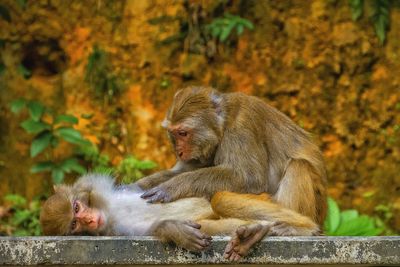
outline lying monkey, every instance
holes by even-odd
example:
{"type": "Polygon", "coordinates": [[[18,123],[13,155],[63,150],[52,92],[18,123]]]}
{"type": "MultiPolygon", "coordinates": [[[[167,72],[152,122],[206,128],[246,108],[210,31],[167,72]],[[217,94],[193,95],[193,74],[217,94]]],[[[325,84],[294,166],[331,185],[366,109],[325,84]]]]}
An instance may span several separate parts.
{"type": "Polygon", "coordinates": [[[64,185],[55,186],[55,194],[48,199],[43,205],[40,217],[42,228],[45,235],[76,235],[80,234],[99,235],[127,235],[132,236],[155,235],[163,242],[173,242],[179,246],[192,251],[200,251],[206,249],[210,244],[212,235],[227,235],[232,234],[232,238],[225,250],[224,257],[231,260],[238,260],[247,254],[252,245],[259,241],[266,235],[317,235],[319,231],[319,226],[309,218],[291,210],[283,208],[271,201],[267,194],[256,195],[225,192],[219,192],[212,197],[211,204],[204,198],[184,198],[171,203],[157,204],[149,204],[140,197],[141,192],[136,192],[129,186],[115,186],[113,178],[103,175],[92,174],[81,177],[72,186],[64,185]]]}

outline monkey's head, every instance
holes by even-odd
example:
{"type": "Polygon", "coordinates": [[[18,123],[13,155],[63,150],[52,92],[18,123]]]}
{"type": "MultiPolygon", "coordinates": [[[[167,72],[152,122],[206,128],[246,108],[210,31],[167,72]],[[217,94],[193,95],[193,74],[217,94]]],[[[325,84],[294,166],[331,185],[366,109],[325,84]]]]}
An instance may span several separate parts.
{"type": "Polygon", "coordinates": [[[72,187],[64,185],[54,186],[55,193],[42,206],[40,217],[40,221],[44,235],[71,235],[84,234],[95,235],[101,233],[106,228],[107,222],[106,213],[100,209],[90,206],[90,194],[83,194],[83,192],[75,193],[72,187]]]}
{"type": "Polygon", "coordinates": [[[220,93],[212,88],[198,87],[190,87],[180,90],[175,94],[173,102],[162,125],[168,131],[168,135],[174,147],[176,155],[179,159],[185,162],[198,162],[202,164],[208,164],[213,157],[215,151],[221,139],[224,121],[223,116],[223,112],[221,107],[222,97],[220,93]]]}

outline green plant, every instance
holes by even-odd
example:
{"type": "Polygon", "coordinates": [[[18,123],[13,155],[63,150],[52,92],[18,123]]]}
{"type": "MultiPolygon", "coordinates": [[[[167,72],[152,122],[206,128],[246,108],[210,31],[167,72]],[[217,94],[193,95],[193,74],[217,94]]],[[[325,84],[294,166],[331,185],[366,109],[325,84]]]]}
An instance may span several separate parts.
{"type": "Polygon", "coordinates": [[[103,173],[106,169],[107,173],[110,171],[113,172],[113,168],[111,164],[109,156],[104,154],[101,154],[97,146],[91,143],[91,144],[80,146],[77,149],[77,154],[82,157],[85,162],[89,163],[91,172],[99,173],[103,173]]]}
{"type": "Polygon", "coordinates": [[[10,104],[12,113],[18,113],[26,108],[29,112],[29,118],[23,121],[20,125],[27,133],[35,135],[30,147],[30,155],[33,159],[43,152],[47,150],[46,156],[49,160],[45,161],[41,161],[32,166],[31,173],[50,171],[54,183],[57,184],[62,182],[66,173],[74,172],[81,173],[85,173],[85,168],[80,164],[75,156],[71,155],[57,161],[54,158],[54,149],[58,147],[60,142],[64,141],[76,146],[86,145],[90,145],[90,142],[83,138],[80,132],[72,127],[78,123],[78,119],[72,115],[62,114],[55,114],[37,101],[31,101],[23,99],[17,99],[10,104]],[[49,119],[44,121],[45,114],[49,119]]]}
{"type": "Polygon", "coordinates": [[[135,157],[131,155],[126,156],[117,166],[112,166],[108,155],[102,154],[96,146],[92,144],[93,145],[88,145],[82,146],[78,148],[78,154],[83,157],[84,160],[89,163],[90,167],[90,172],[95,173],[110,175],[118,175],[123,177],[121,182],[126,183],[131,183],[136,181],[144,176],[143,171],[148,170],[155,168],[158,165],[152,161],[146,160],[140,160],[135,157]]]}
{"type": "Polygon", "coordinates": [[[153,161],[145,160],[143,161],[138,159],[131,155],[125,158],[121,161],[117,167],[117,170],[119,174],[123,177],[122,182],[127,183],[131,183],[136,181],[144,176],[143,172],[141,171],[145,170],[154,169],[157,165],[153,161]]]}
{"type": "Polygon", "coordinates": [[[328,198],[328,214],[326,219],[324,223],[324,228],[326,235],[337,236],[373,236],[382,233],[384,229],[382,227],[378,226],[375,219],[366,215],[359,215],[358,211],[353,209],[349,210],[340,211],[340,210],[337,204],[332,198],[328,198]]]}
{"type": "Polygon", "coordinates": [[[389,205],[380,204],[374,208],[374,211],[380,216],[376,218],[376,224],[380,227],[384,229],[383,234],[384,235],[394,235],[398,234],[392,229],[388,226],[391,219],[393,219],[394,215],[393,211],[393,207],[390,203],[389,205]]]}
{"type": "Polygon", "coordinates": [[[91,87],[96,93],[100,97],[104,97],[104,99],[108,101],[112,100],[114,96],[118,95],[123,89],[122,81],[113,73],[108,58],[108,54],[102,49],[95,45],[92,52],[88,58],[88,62],[86,66],[86,71],[85,80],[91,87]]]}
{"type": "Polygon", "coordinates": [[[36,199],[31,201],[30,204],[23,196],[12,194],[10,194],[5,196],[4,200],[10,204],[10,215],[2,218],[1,221],[2,228],[6,228],[9,233],[15,236],[29,236],[33,235],[37,236],[41,234],[41,230],[39,221],[40,209],[40,201],[36,199]]]}
{"type": "MultiPolygon", "coordinates": [[[[382,44],[384,43],[386,38],[386,34],[389,29],[390,23],[390,16],[389,11],[390,13],[391,0],[376,0],[367,2],[371,4],[372,13],[370,17],[375,29],[375,31],[379,40],[382,44]]],[[[364,10],[364,0],[349,0],[349,4],[352,12],[352,17],[354,21],[355,21],[362,17],[364,10]]]]}
{"type": "Polygon", "coordinates": [[[250,21],[239,16],[237,16],[226,13],[223,17],[219,18],[215,18],[210,24],[205,27],[210,33],[213,37],[217,38],[220,42],[226,42],[233,31],[236,30],[237,35],[239,36],[243,33],[245,28],[252,30],[254,29],[254,25],[250,21]]]}

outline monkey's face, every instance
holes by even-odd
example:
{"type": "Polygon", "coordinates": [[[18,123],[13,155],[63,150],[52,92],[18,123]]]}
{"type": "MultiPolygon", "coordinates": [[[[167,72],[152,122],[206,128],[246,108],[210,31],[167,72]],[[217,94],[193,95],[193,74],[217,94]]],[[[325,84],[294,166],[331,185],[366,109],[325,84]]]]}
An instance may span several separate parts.
{"type": "Polygon", "coordinates": [[[188,162],[196,162],[200,163],[204,165],[208,164],[217,146],[219,141],[218,137],[211,129],[207,128],[206,124],[200,126],[198,125],[194,127],[192,123],[190,126],[186,123],[180,123],[168,126],[167,129],[169,138],[174,148],[176,155],[181,161],[188,162]]]}
{"type": "Polygon", "coordinates": [[[204,166],[212,162],[214,153],[218,145],[222,135],[222,127],[223,121],[220,117],[221,110],[220,105],[221,99],[214,94],[211,88],[195,87],[188,87],[177,92],[174,97],[173,103],[169,109],[165,120],[163,121],[162,126],[167,129],[169,137],[174,147],[177,156],[181,161],[199,163],[204,166]]]}
{"type": "Polygon", "coordinates": [[[74,200],[72,208],[73,216],[71,223],[71,234],[78,234],[82,233],[97,234],[101,232],[105,228],[107,223],[107,219],[105,213],[99,209],[93,207],[89,207],[84,203],[78,200],[74,200]]]}
{"type": "Polygon", "coordinates": [[[192,148],[191,141],[193,136],[192,129],[190,129],[181,125],[177,125],[175,126],[171,126],[167,128],[169,138],[174,147],[175,152],[177,157],[181,160],[186,162],[191,160],[194,158],[192,154],[192,148]]]}

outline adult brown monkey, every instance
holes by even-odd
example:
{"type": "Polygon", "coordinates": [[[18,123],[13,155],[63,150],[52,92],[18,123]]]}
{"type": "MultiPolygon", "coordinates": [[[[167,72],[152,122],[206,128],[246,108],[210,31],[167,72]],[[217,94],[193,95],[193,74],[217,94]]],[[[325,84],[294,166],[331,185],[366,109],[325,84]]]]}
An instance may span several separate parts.
{"type": "Polygon", "coordinates": [[[309,217],[321,225],[326,215],[326,172],[321,153],[306,131],[296,125],[285,115],[258,98],[240,93],[221,93],[211,88],[197,87],[188,87],[177,92],[163,124],[167,131],[176,153],[177,163],[172,169],[156,173],[140,180],[137,185],[147,191],[141,196],[151,202],[168,202],[185,197],[204,196],[209,198],[219,191],[228,191],[258,194],[262,192],[268,192],[277,203],[309,217]]]}
{"type": "Polygon", "coordinates": [[[163,241],[171,241],[182,247],[194,251],[205,250],[210,244],[210,235],[233,235],[225,251],[224,256],[232,260],[237,260],[248,253],[251,246],[267,235],[314,235],[319,234],[319,228],[310,218],[301,215],[291,210],[283,208],[270,200],[267,194],[255,195],[226,192],[219,192],[212,199],[211,204],[204,198],[187,198],[164,204],[149,204],[140,197],[140,193],[134,191],[128,186],[123,187],[114,185],[113,179],[107,176],[91,174],[84,176],[71,186],[61,185],[55,187],[55,194],[48,199],[42,207],[40,219],[44,235],[76,235],[80,234],[103,235],[156,235],[163,241]]]}

